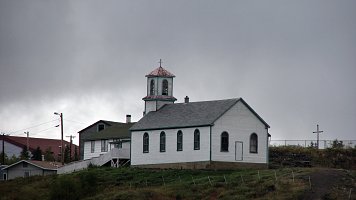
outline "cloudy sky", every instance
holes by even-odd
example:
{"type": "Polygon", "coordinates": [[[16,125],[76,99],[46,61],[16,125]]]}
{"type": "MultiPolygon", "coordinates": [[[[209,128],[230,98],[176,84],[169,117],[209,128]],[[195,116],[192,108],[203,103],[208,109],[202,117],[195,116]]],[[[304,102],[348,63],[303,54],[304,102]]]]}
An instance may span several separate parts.
{"type": "Polygon", "coordinates": [[[0,0],[0,131],[14,135],[25,136],[24,131],[29,131],[32,137],[60,138],[60,129],[53,127],[59,123],[53,112],[63,112],[65,135],[77,135],[78,131],[99,120],[125,121],[125,114],[131,114],[134,122],[142,117],[144,106],[142,99],[146,94],[146,74],[159,66],[158,60],[163,58],[163,67],[177,76],[174,81],[174,95],[181,103],[186,95],[193,101],[211,100],[242,97],[271,127],[272,139],[315,139],[316,123],[324,131],[320,139],[356,139],[356,1],[311,0],[285,1],[217,1],[213,0],[179,1],[161,0],[145,1],[77,0],[73,1],[41,0],[0,0]]]}

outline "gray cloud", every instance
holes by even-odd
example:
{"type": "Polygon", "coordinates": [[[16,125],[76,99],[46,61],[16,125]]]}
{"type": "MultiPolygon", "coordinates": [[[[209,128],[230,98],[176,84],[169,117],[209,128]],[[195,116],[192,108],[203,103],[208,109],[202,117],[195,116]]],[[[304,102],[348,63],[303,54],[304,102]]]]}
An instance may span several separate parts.
{"type": "MultiPolygon", "coordinates": [[[[242,97],[271,125],[271,133],[275,139],[306,139],[315,138],[312,132],[318,122],[325,131],[323,137],[327,139],[353,139],[356,117],[356,81],[354,77],[356,73],[356,26],[355,1],[299,1],[295,2],[275,1],[262,2],[250,1],[245,2],[235,1],[91,1],[12,1],[0,0],[0,111],[1,131],[7,132],[20,129],[34,122],[39,122],[54,119],[53,111],[63,112],[70,119],[84,124],[67,122],[66,130],[70,135],[99,119],[123,120],[126,113],[131,113],[136,121],[142,116],[146,82],[144,75],[158,66],[158,59],[162,58],[164,67],[176,75],[174,93],[181,102],[187,94],[192,101],[242,97]]],[[[42,132],[39,136],[57,137],[55,129],[47,132],[42,132]]]]}

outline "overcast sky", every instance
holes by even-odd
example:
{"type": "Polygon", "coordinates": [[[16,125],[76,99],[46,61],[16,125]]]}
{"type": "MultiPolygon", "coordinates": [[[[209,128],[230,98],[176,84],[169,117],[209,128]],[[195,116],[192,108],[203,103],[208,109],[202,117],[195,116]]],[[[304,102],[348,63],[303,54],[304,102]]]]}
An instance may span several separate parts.
{"type": "Polygon", "coordinates": [[[193,101],[213,100],[242,97],[271,127],[269,131],[273,139],[315,139],[316,123],[322,130],[321,139],[356,139],[356,1],[335,0],[261,1],[202,1],[160,1],[60,0],[0,0],[0,131],[14,135],[25,136],[24,131],[29,131],[32,137],[60,138],[60,128],[54,128],[59,122],[53,112],[63,112],[65,135],[77,135],[78,131],[101,119],[125,122],[125,114],[131,114],[133,121],[139,121],[145,106],[142,99],[146,94],[146,74],[158,67],[158,60],[163,58],[163,67],[175,75],[173,94],[181,103],[186,95],[193,101]]]}

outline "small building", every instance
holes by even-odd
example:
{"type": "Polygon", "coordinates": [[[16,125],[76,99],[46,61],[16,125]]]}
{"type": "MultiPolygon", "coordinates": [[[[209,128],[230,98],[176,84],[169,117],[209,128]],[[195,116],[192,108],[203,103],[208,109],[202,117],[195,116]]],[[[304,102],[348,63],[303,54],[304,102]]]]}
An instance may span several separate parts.
{"type": "Polygon", "coordinates": [[[156,69],[147,75],[147,96],[144,97],[145,105],[144,117],[130,128],[131,134],[131,164],[133,167],[156,168],[183,168],[200,169],[209,168],[218,169],[222,168],[226,169],[246,167],[266,168],[268,163],[268,139],[269,135],[268,131],[269,125],[241,98],[237,98],[211,101],[189,102],[189,98],[186,96],[184,103],[173,103],[177,100],[173,95],[173,79],[175,76],[160,66],[156,69]]]}
{"type": "Polygon", "coordinates": [[[3,180],[9,180],[20,177],[24,177],[24,178],[32,176],[41,176],[55,174],[57,173],[57,169],[62,166],[61,163],[55,162],[40,161],[30,160],[22,160],[3,168],[3,180]]]}

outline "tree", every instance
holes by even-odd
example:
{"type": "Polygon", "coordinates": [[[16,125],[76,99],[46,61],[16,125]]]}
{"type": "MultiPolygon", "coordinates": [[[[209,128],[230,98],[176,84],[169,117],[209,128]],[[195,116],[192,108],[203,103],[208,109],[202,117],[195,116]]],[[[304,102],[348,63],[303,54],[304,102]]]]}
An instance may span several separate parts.
{"type": "Polygon", "coordinates": [[[47,161],[55,161],[55,159],[53,155],[53,153],[51,149],[51,147],[49,147],[45,150],[44,155],[44,159],[47,161]]]}
{"type": "Polygon", "coordinates": [[[343,141],[339,141],[336,139],[335,139],[332,144],[332,147],[331,148],[339,149],[344,148],[344,146],[343,141]]]}
{"type": "Polygon", "coordinates": [[[78,155],[77,146],[75,146],[74,153],[74,161],[78,161],[79,159],[78,155]]]}
{"type": "Polygon", "coordinates": [[[20,158],[24,160],[28,160],[30,157],[29,152],[27,148],[27,146],[24,146],[23,150],[21,151],[20,158]]]}
{"type": "Polygon", "coordinates": [[[70,161],[70,149],[68,144],[65,148],[64,153],[64,161],[65,163],[69,163],[70,161]]]}
{"type": "Polygon", "coordinates": [[[32,153],[33,156],[32,157],[33,160],[37,160],[41,161],[42,159],[42,149],[41,151],[40,147],[37,147],[32,153]]]}

